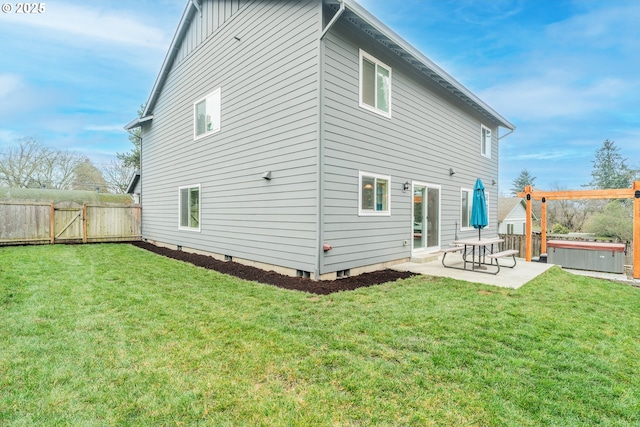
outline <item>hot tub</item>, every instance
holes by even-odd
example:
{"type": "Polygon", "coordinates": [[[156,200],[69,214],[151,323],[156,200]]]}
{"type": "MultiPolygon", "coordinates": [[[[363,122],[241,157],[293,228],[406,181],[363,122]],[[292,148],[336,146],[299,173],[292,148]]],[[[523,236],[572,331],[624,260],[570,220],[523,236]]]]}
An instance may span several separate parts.
{"type": "Polygon", "coordinates": [[[548,240],[547,245],[547,250],[548,262],[553,264],[560,265],[565,268],[604,272],[617,273],[624,273],[625,244],[621,243],[590,242],[576,241],[548,240]]]}

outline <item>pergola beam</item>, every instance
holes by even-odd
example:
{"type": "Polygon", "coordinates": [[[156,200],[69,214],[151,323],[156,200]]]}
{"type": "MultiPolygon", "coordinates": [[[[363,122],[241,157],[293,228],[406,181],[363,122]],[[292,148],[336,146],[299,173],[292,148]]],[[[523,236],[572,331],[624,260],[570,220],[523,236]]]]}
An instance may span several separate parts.
{"type": "MultiPolygon", "coordinates": [[[[542,200],[542,198],[546,198],[546,200],[567,200],[590,199],[624,199],[634,197],[634,191],[633,187],[628,189],[593,190],[585,190],[541,191],[529,192],[534,200],[542,200]]],[[[526,191],[517,193],[519,197],[526,197],[526,191]]]]}
{"type": "Polygon", "coordinates": [[[532,242],[532,222],[531,218],[532,204],[533,200],[542,200],[542,230],[541,241],[543,254],[546,250],[546,202],[550,200],[574,200],[597,199],[620,199],[631,198],[634,200],[633,217],[633,277],[640,280],[640,181],[635,181],[632,188],[622,189],[590,190],[558,191],[534,191],[530,186],[526,186],[522,192],[517,193],[518,197],[526,198],[527,213],[526,224],[526,261],[531,262],[532,242]]]}

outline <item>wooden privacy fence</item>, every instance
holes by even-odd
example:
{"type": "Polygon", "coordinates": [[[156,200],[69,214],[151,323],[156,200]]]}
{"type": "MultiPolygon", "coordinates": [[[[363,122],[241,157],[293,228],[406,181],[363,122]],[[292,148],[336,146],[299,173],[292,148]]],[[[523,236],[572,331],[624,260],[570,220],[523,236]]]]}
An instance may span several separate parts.
{"type": "MultiPolygon", "coordinates": [[[[498,236],[503,239],[504,239],[504,243],[502,245],[502,250],[512,249],[519,250],[519,257],[524,257],[526,249],[526,240],[524,235],[506,234],[498,236]]],[[[532,234],[532,249],[533,253],[532,256],[537,257],[540,255],[541,243],[541,238],[539,234],[532,234]]]]}
{"type": "Polygon", "coordinates": [[[141,207],[137,205],[110,205],[88,204],[79,205],[72,202],[55,203],[15,201],[0,201],[0,245],[75,243],[113,242],[141,240],[141,207]]]}

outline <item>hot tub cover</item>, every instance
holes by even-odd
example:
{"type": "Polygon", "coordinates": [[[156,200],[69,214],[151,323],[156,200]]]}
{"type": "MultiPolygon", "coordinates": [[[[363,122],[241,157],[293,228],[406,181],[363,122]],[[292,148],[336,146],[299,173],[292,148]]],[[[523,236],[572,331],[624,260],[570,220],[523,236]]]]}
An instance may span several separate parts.
{"type": "Polygon", "coordinates": [[[572,249],[595,250],[618,252],[624,252],[626,245],[622,243],[597,242],[577,241],[549,240],[547,243],[547,248],[561,248],[572,249]]]}

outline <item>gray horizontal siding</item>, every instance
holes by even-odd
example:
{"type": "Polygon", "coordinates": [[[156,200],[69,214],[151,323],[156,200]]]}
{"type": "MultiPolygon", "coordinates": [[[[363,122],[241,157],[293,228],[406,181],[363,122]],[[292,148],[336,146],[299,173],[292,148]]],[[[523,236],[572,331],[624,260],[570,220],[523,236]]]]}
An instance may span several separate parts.
{"type": "Polygon", "coordinates": [[[145,238],[307,271],[315,271],[317,261],[317,121],[318,109],[317,76],[318,64],[317,41],[320,26],[319,7],[313,2],[290,1],[248,2],[171,70],[157,103],[151,125],[144,127],[142,163],[143,197],[143,234],[145,238]],[[222,93],[221,132],[193,141],[193,102],[219,87],[222,93]],[[178,186],[201,184],[201,233],[178,230],[178,186]],[[272,171],[272,181],[266,181],[260,177],[268,170],[272,171]]]}
{"type": "MultiPolygon", "coordinates": [[[[497,129],[494,124],[484,122],[478,114],[425,79],[398,57],[373,40],[355,31],[343,20],[339,20],[327,36],[324,51],[324,168],[323,185],[324,197],[323,240],[334,248],[325,254],[321,269],[323,273],[403,258],[411,255],[411,245],[404,245],[404,240],[411,240],[412,191],[402,192],[403,182],[421,181],[441,187],[441,245],[448,245],[454,238],[471,236],[474,232],[455,232],[460,220],[460,187],[472,188],[477,177],[483,178],[490,199],[495,203],[498,199],[490,180],[497,177],[497,129]],[[359,47],[392,67],[392,118],[388,119],[359,107],[358,76],[359,47]],[[391,216],[358,216],[358,171],[391,176],[391,216]],[[492,159],[480,156],[480,123],[493,129],[492,159]],[[453,168],[457,173],[449,177],[448,168],[453,168]]],[[[490,211],[491,226],[484,233],[495,235],[497,218],[494,206],[490,211]]]]}

